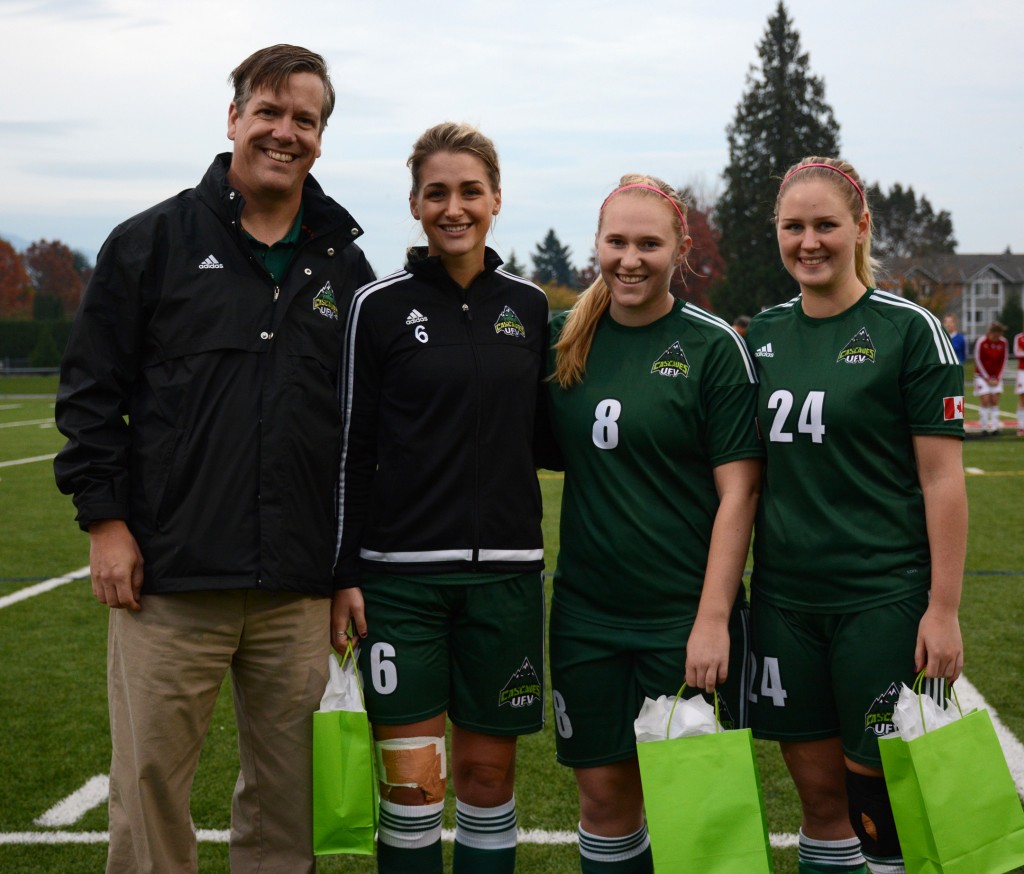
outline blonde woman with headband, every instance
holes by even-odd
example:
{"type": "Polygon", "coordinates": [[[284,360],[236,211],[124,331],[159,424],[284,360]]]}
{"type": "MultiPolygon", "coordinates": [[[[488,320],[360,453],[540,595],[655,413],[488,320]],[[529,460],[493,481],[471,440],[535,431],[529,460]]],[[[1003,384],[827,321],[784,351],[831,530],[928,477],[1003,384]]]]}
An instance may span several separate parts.
{"type": "Polygon", "coordinates": [[[553,320],[547,409],[565,472],[560,545],[551,616],[550,650],[558,761],[575,769],[580,801],[579,835],[582,871],[588,874],[648,874],[653,870],[632,724],[645,698],[675,693],[685,680],[690,687],[721,692],[723,721],[738,727],[746,720],[747,611],[740,590],[760,481],[762,451],[754,422],[755,370],[742,340],[725,321],[696,306],[675,299],[668,290],[673,272],[684,269],[690,245],[684,200],[669,185],[651,176],[627,175],[600,209],[596,242],[601,275],[568,313],[553,320]]]}
{"type": "Polygon", "coordinates": [[[939,695],[943,679],[953,682],[963,669],[963,646],[957,618],[965,554],[967,510],[961,455],[964,374],[939,318],[904,298],[875,289],[870,213],[861,178],[848,162],[809,156],[790,169],[782,181],[775,207],[775,224],[782,263],[799,285],[800,295],[753,318],[746,337],[759,372],[758,419],[767,454],[764,489],[755,528],[752,604],[754,665],[750,708],[755,736],[778,740],[804,807],[798,860],[801,874],[868,871],[889,874],[905,871],[880,764],[877,739],[893,730],[891,715],[901,683],[911,684],[923,668],[939,695]]]}

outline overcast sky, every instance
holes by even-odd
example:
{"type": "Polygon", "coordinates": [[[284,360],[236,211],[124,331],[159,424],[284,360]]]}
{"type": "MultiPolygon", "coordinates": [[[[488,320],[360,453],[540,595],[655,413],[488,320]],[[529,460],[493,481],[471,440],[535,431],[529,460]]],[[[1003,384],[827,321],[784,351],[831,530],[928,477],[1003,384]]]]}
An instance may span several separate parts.
{"type": "MultiPolygon", "coordinates": [[[[420,131],[444,119],[470,121],[494,139],[502,156],[503,207],[493,243],[505,258],[512,249],[523,264],[550,227],[583,265],[591,250],[598,206],[623,172],[646,172],[715,191],[728,158],[725,127],[732,119],[776,0],[646,0],[642,3],[570,0],[432,0],[307,0],[301,3],[261,0],[0,0],[2,111],[0,115],[0,234],[21,246],[39,238],[58,239],[93,256],[116,223],[198,181],[215,153],[231,149],[225,133],[231,68],[256,48],[278,42],[297,43],[322,53],[330,64],[339,99],[313,173],[329,193],[349,209],[367,231],[361,242],[378,274],[400,267],[404,249],[421,238],[407,208],[408,177],[404,162],[420,131]]],[[[787,7],[841,127],[842,154],[870,181],[909,186],[952,215],[960,252],[1024,252],[1024,4],[1019,0],[868,0],[831,4],[815,0],[788,0],[787,7]]]]}

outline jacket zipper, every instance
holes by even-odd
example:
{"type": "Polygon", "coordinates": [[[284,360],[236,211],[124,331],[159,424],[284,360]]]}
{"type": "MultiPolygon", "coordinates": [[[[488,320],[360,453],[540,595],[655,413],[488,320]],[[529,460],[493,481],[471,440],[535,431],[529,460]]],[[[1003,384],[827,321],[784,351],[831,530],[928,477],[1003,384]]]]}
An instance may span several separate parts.
{"type": "Polygon", "coordinates": [[[480,535],[480,454],[482,395],[479,353],[474,337],[472,315],[468,302],[468,290],[464,290],[462,308],[466,321],[466,326],[474,363],[474,380],[476,399],[473,451],[473,564],[475,568],[479,563],[480,535]]]}

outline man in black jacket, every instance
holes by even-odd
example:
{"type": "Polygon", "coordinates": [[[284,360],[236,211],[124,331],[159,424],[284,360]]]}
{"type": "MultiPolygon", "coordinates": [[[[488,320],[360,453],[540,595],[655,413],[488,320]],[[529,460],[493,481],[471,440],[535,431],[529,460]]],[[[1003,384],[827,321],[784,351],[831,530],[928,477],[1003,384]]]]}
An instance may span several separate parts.
{"type": "Polygon", "coordinates": [[[58,486],[74,497],[79,525],[89,533],[93,592],[111,610],[108,635],[108,687],[112,741],[109,871],[195,871],[198,863],[188,795],[219,687],[231,670],[242,763],[232,806],[231,861],[233,871],[296,872],[315,870],[311,844],[311,717],[325,688],[336,527],[335,487],[341,428],[337,391],[345,302],[374,275],[355,241],[362,229],[309,177],[335,97],[323,57],[296,46],[276,45],[254,53],[234,70],[228,129],[234,152],[217,156],[201,183],[119,225],[103,245],[63,361],[55,418],[68,441],[54,462],[58,486]]]}

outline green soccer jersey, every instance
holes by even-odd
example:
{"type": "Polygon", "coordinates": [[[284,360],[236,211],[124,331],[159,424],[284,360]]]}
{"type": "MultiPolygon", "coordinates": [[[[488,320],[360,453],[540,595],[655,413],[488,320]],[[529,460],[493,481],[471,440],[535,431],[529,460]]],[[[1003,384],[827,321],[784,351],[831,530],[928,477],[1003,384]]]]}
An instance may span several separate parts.
{"type": "Polygon", "coordinates": [[[759,314],[752,321],[746,338],[757,367],[759,382],[758,419],[767,454],[764,489],[755,526],[753,588],[779,607],[816,612],[847,612],[901,599],[929,587],[930,559],[922,493],[917,474],[912,439],[916,435],[963,436],[963,371],[939,320],[923,308],[891,293],[869,289],[855,305],[835,318],[808,318],[797,298],[759,314]]]}
{"type": "MultiPolygon", "coordinates": [[[[718,505],[712,468],[723,463],[763,455],[755,424],[756,380],[752,361],[741,339],[723,320],[691,304],[676,301],[670,313],[645,327],[625,327],[605,315],[597,328],[583,380],[566,391],[549,382],[550,416],[565,465],[559,552],[553,595],[558,608],[578,617],[614,627],[646,628],[683,626],[693,621],[702,586],[713,521],[718,505]]],[[[552,323],[554,342],[564,324],[564,315],[552,323]]]]}

